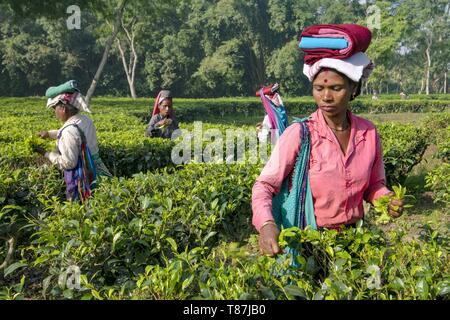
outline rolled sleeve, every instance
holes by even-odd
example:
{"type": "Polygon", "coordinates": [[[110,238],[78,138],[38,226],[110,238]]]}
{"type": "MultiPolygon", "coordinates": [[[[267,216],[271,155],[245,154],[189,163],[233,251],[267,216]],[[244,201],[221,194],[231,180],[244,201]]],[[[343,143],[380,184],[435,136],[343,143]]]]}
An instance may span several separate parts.
{"type": "Polygon", "coordinates": [[[279,192],[283,181],[292,171],[294,167],[297,155],[299,151],[300,131],[299,124],[294,124],[286,129],[286,131],[282,134],[274,148],[269,160],[262,171],[260,175],[257,179],[252,189],[252,211],[253,213],[252,222],[258,232],[265,221],[269,220],[273,220],[272,209],[272,199],[273,195],[279,192]]]}
{"type": "Polygon", "coordinates": [[[364,194],[364,199],[371,203],[378,198],[391,192],[386,186],[386,180],[385,173],[384,164],[382,156],[382,149],[380,137],[377,132],[376,137],[376,155],[372,169],[371,173],[368,187],[364,194]]]}
{"type": "Polygon", "coordinates": [[[58,131],[59,130],[50,130],[48,131],[49,137],[49,138],[53,139],[57,139],[58,131]]]}

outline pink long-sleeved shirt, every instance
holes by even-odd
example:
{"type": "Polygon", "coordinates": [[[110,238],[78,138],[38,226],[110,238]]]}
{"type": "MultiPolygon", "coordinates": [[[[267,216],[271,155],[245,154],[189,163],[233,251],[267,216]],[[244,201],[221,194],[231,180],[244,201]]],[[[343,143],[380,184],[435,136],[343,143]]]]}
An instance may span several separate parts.
{"type": "MultiPolygon", "coordinates": [[[[369,121],[354,115],[348,111],[351,123],[351,129],[348,147],[344,156],[337,139],[327,124],[319,108],[311,115],[308,125],[311,137],[311,150],[309,175],[317,225],[321,227],[335,227],[341,224],[353,223],[364,217],[363,200],[370,202],[391,191],[386,187],[385,175],[380,138],[374,125],[369,121]]],[[[280,191],[282,182],[286,176],[292,177],[292,173],[300,147],[300,124],[296,123],[288,127],[279,139],[270,158],[253,186],[252,195],[253,224],[258,231],[266,220],[273,220],[272,211],[272,196],[280,191]]]]}

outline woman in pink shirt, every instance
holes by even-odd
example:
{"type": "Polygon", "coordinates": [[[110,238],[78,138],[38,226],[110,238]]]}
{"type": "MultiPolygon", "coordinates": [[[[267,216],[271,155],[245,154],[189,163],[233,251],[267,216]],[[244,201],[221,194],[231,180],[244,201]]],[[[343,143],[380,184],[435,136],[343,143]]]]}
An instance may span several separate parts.
{"type": "MultiPolygon", "coordinates": [[[[371,62],[364,53],[360,52],[347,59],[321,59],[311,66],[304,68],[304,72],[312,82],[312,94],[318,108],[308,119],[307,124],[310,134],[309,178],[317,227],[338,228],[342,225],[352,225],[364,217],[363,200],[371,203],[381,196],[394,193],[386,187],[386,183],[380,138],[374,125],[369,121],[354,115],[349,110],[349,101],[353,100],[360,92],[361,79],[367,76],[372,67],[371,62]]],[[[292,183],[292,174],[300,148],[300,124],[296,123],[287,128],[279,139],[268,162],[253,186],[252,195],[253,224],[260,234],[259,245],[262,253],[272,256],[281,252],[278,243],[279,228],[272,214],[272,197],[280,191],[284,178],[289,177],[290,186],[292,183]]],[[[401,215],[403,207],[402,201],[392,199],[390,205],[389,215],[396,217],[401,215]]]]}

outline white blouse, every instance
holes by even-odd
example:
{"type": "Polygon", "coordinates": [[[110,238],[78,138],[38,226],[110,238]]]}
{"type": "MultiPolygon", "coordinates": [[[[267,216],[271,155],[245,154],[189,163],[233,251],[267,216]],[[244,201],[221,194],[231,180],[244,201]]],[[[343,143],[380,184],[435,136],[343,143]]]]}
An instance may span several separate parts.
{"type": "Polygon", "coordinates": [[[91,119],[85,115],[77,114],[68,119],[59,130],[53,130],[49,131],[50,138],[57,139],[60,132],[62,132],[60,138],[57,142],[58,151],[46,152],[45,156],[61,170],[67,170],[75,168],[77,164],[81,143],[81,138],[77,129],[77,128],[71,124],[76,124],[83,132],[86,138],[87,143],[92,155],[97,154],[99,151],[98,143],[95,126],[91,119]]]}

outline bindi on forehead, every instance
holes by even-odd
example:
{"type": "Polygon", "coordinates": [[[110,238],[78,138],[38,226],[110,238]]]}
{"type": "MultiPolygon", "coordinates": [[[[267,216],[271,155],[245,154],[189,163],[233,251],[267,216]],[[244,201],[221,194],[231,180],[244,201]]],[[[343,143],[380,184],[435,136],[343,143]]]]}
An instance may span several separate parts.
{"type": "Polygon", "coordinates": [[[326,79],[324,79],[324,83],[327,83],[329,81],[326,79]]]}

